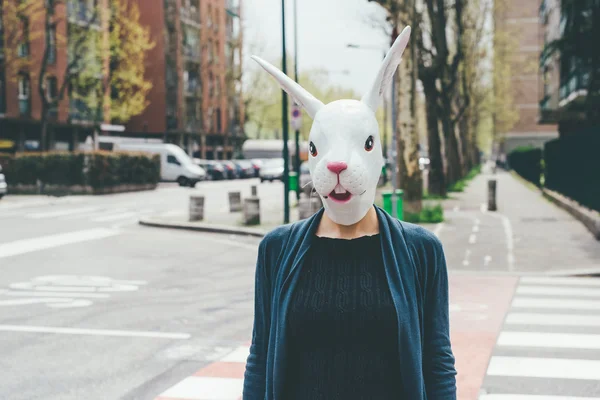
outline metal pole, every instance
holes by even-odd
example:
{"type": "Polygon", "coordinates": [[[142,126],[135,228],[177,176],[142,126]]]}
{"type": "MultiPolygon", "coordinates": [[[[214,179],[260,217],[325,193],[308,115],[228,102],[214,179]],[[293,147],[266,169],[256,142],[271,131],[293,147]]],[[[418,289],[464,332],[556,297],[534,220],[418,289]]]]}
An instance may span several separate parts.
{"type": "Polygon", "coordinates": [[[397,169],[396,160],[397,145],[396,130],[397,121],[396,98],[396,75],[398,72],[396,71],[392,78],[392,83],[391,87],[392,93],[391,97],[392,109],[392,139],[390,155],[392,190],[391,200],[392,204],[392,215],[395,219],[397,216],[396,192],[397,188],[397,174],[396,167],[397,169]]]}
{"type": "MultiPolygon", "coordinates": [[[[296,196],[298,201],[300,198],[301,189],[300,186],[300,147],[299,143],[300,137],[300,131],[297,129],[295,132],[295,162],[294,169],[297,175],[296,196]]],[[[298,72],[298,36],[297,29],[298,25],[297,20],[297,0],[294,0],[294,58],[295,80],[298,84],[299,81],[298,72]]]]}
{"type": "MultiPolygon", "coordinates": [[[[282,89],[282,119],[283,141],[283,150],[284,172],[283,176],[284,184],[284,224],[289,223],[290,214],[289,205],[289,154],[288,143],[289,135],[288,128],[289,130],[288,117],[288,98],[286,93],[282,89]]],[[[285,0],[281,0],[282,12],[282,73],[287,74],[286,34],[285,25],[285,0]]]]}

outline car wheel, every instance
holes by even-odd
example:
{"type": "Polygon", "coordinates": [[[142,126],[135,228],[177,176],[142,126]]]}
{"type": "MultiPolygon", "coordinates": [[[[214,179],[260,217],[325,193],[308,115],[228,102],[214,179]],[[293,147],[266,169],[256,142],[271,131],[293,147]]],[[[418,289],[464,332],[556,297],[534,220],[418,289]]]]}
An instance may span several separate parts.
{"type": "Polygon", "coordinates": [[[184,187],[189,185],[189,182],[187,178],[182,176],[181,175],[178,179],[177,177],[177,183],[178,183],[180,187],[184,187]]]}
{"type": "Polygon", "coordinates": [[[199,181],[189,180],[189,182],[188,186],[191,188],[195,188],[196,184],[199,181]]]}

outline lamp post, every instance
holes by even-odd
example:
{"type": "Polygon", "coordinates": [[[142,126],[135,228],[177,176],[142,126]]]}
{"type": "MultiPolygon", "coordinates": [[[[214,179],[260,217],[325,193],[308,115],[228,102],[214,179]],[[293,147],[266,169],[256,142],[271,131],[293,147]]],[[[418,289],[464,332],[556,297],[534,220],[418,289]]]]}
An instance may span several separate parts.
{"type": "MultiPolygon", "coordinates": [[[[388,152],[387,142],[388,130],[388,102],[387,97],[385,94],[383,100],[384,113],[383,120],[384,118],[383,131],[383,154],[387,162],[388,152]]],[[[366,49],[371,50],[382,51],[381,47],[369,45],[362,45],[350,43],[346,45],[348,48],[359,49],[366,49]]],[[[384,184],[387,183],[387,164],[383,171],[383,176],[384,184]]],[[[383,49],[383,58],[385,58],[387,52],[383,49]]],[[[395,132],[395,126],[392,126],[393,132],[395,132]]]]}
{"type": "MultiPolygon", "coordinates": [[[[283,142],[283,153],[284,171],[283,175],[284,185],[284,224],[289,223],[290,214],[289,203],[289,154],[288,143],[289,135],[288,128],[289,130],[288,115],[288,101],[287,94],[282,89],[282,120],[283,142]]],[[[285,23],[285,0],[281,0],[282,16],[282,73],[287,74],[286,34],[285,23]]]]}
{"type": "MultiPolygon", "coordinates": [[[[294,168],[296,175],[297,182],[296,185],[296,197],[299,201],[301,191],[299,179],[300,179],[300,148],[299,144],[300,138],[299,139],[300,133],[298,127],[295,131],[295,160],[294,168]]],[[[295,81],[297,84],[299,80],[298,73],[298,38],[297,29],[298,25],[297,20],[297,0],[294,0],[294,71],[295,81]]]]}

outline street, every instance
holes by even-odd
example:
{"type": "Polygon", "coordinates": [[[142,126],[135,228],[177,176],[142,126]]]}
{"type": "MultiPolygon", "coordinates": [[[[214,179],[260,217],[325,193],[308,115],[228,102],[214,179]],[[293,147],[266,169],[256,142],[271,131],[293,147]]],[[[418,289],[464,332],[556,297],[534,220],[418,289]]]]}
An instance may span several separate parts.
{"type": "Polygon", "coordinates": [[[95,197],[47,199],[9,197],[0,202],[0,314],[0,368],[3,372],[0,398],[14,400],[29,399],[151,399],[171,384],[227,353],[249,338],[251,326],[256,239],[146,228],[137,225],[137,218],[143,214],[185,210],[189,189],[166,185],[158,191],[95,197]]]}
{"type": "MultiPolygon", "coordinates": [[[[227,191],[238,190],[246,197],[256,183],[265,215],[271,215],[267,226],[280,218],[281,183],[260,183],[256,179],[199,183],[195,190],[162,183],[156,191],[100,196],[75,196],[59,198],[28,196],[9,196],[0,202],[0,364],[3,374],[0,398],[13,400],[146,399],[239,399],[252,326],[255,258],[258,238],[138,226],[138,219],[148,216],[177,219],[185,218],[190,193],[207,195],[207,212],[215,222],[237,224],[237,217],[227,212],[227,191]]],[[[563,275],[565,268],[588,270],[600,267],[598,245],[578,223],[506,174],[499,174],[499,213],[488,213],[483,208],[486,174],[475,179],[466,192],[448,199],[445,223],[426,226],[440,236],[444,244],[450,272],[451,335],[457,363],[459,400],[557,400],[567,398],[600,399],[600,281],[596,278],[570,278],[563,275]],[[527,200],[517,207],[508,205],[514,196],[527,200]],[[566,243],[567,252],[553,248],[560,242],[566,243]]]]}

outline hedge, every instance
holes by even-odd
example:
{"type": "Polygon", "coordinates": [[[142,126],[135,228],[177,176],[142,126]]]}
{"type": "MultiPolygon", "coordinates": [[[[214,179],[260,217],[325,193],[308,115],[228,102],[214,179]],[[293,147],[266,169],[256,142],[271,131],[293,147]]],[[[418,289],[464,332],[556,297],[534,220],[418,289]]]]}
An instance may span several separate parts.
{"type": "Polygon", "coordinates": [[[542,162],[542,150],[537,148],[527,147],[519,147],[508,155],[508,162],[510,167],[525,179],[533,183],[537,186],[541,186],[542,162]]]}
{"type": "Polygon", "coordinates": [[[600,158],[598,154],[600,147],[600,131],[594,134],[569,137],[564,137],[547,142],[544,149],[545,167],[545,186],[570,198],[589,208],[600,211],[600,158]]]}
{"type": "Polygon", "coordinates": [[[97,151],[99,152],[51,153],[25,153],[17,154],[10,162],[6,162],[5,173],[8,185],[35,185],[39,182],[43,184],[65,186],[88,186],[95,190],[127,184],[156,184],[160,178],[160,156],[150,156],[143,153],[124,153],[97,151]]]}

